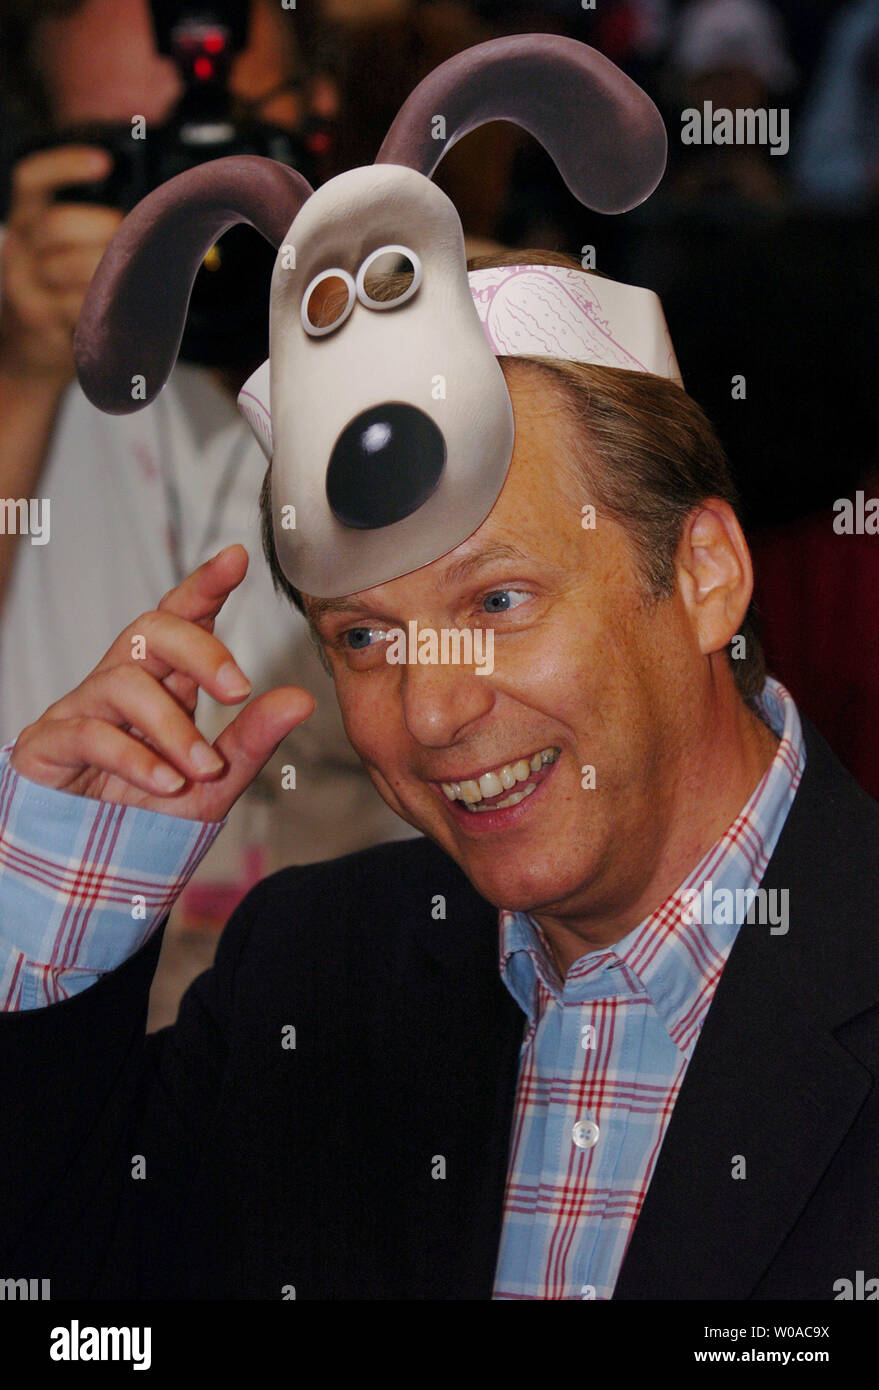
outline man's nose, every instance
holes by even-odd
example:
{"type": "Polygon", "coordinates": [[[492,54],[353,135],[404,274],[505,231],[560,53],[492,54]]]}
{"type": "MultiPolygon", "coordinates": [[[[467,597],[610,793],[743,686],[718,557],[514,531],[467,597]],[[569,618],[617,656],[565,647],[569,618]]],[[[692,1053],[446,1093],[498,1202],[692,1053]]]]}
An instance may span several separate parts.
{"type": "Polygon", "coordinates": [[[402,666],[402,692],[404,721],[411,736],[422,746],[436,748],[451,747],[477,721],[492,710],[495,698],[491,675],[479,676],[475,665],[435,664],[402,666]]]}

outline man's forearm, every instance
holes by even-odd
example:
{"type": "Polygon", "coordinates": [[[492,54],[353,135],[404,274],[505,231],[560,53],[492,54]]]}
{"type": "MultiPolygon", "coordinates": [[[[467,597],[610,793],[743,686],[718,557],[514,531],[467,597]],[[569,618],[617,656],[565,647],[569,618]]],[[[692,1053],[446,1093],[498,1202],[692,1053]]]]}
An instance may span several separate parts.
{"type": "Polygon", "coordinates": [[[48,451],[58,411],[66,389],[66,381],[56,377],[41,378],[15,372],[0,361],[0,610],[11,577],[18,540],[17,529],[9,522],[17,513],[3,504],[8,499],[30,498],[35,491],[48,451]]]}

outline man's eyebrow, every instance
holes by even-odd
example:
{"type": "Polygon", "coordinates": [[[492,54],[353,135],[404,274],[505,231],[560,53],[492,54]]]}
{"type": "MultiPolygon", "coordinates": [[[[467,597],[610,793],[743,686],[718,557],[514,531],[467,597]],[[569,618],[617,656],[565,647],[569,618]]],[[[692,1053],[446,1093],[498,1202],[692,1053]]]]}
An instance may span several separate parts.
{"type": "Polygon", "coordinates": [[[511,543],[499,542],[452,563],[438,581],[438,587],[446,588],[466,580],[479,570],[499,560],[511,560],[532,563],[535,558],[511,543]]]}
{"type": "MultiPolygon", "coordinates": [[[[532,561],[534,557],[512,544],[500,542],[453,562],[437,580],[437,588],[446,589],[471,577],[473,573],[486,566],[499,560],[532,561]]],[[[357,594],[334,598],[313,598],[308,601],[308,615],[312,623],[317,623],[321,618],[334,613],[360,610],[368,613],[370,605],[361,600],[357,594]]]]}
{"type": "Polygon", "coordinates": [[[309,617],[315,619],[334,612],[343,611],[358,606],[351,597],[342,597],[338,598],[319,598],[311,599],[308,603],[309,617]]]}

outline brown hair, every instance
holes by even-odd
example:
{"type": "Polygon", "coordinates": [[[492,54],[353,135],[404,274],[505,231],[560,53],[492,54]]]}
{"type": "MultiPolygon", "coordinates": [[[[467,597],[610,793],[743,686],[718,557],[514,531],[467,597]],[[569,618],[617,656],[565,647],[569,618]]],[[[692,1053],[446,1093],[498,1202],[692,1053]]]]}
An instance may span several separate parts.
{"type": "MultiPolygon", "coordinates": [[[[504,367],[540,374],[556,388],[575,435],[587,445],[581,456],[581,481],[598,510],[620,524],[632,539],[645,594],[655,602],[671,596],[676,586],[675,559],[685,520],[708,497],[724,499],[739,515],[740,499],[723,448],[702,410],[675,382],[650,374],[552,359],[523,357],[499,359],[504,367]]],[[[765,678],[765,664],[752,603],[741,625],[745,654],[740,660],[728,655],[738,692],[748,702],[761,692],[765,678]]],[[[281,571],[275,548],[271,509],[271,465],[263,482],[260,500],[263,545],[275,588],[306,614],[301,595],[281,571]]],[[[580,269],[579,262],[562,253],[524,250],[471,258],[468,269],[517,264],[551,264],[580,269]]],[[[375,298],[392,297],[398,292],[394,276],[389,276],[382,293],[370,288],[375,298]]]]}

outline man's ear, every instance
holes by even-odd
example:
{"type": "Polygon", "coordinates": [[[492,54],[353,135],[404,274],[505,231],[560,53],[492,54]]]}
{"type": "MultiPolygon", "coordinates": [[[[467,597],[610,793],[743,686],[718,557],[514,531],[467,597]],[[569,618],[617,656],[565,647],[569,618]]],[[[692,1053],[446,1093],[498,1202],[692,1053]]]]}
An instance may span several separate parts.
{"type": "Polygon", "coordinates": [[[722,499],[709,497],[690,513],[684,524],[676,557],[678,584],[702,652],[707,655],[724,649],[740,629],[748,609],[753,589],[753,571],[749,551],[739,522],[731,505],[722,499]]]}

